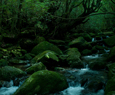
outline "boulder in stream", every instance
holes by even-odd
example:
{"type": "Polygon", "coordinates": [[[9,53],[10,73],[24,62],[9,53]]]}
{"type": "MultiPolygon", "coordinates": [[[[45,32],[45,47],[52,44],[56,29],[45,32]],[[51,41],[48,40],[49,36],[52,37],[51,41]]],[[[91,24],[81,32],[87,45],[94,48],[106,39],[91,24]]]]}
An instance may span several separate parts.
{"type": "Polygon", "coordinates": [[[109,38],[103,40],[106,45],[111,47],[115,46],[115,35],[113,36],[112,36],[109,38]]]}
{"type": "Polygon", "coordinates": [[[70,66],[70,67],[75,68],[83,68],[84,66],[84,65],[80,58],[81,57],[81,53],[79,52],[77,48],[69,48],[67,51],[67,56],[68,54],[67,61],[70,66]]]}
{"type": "Polygon", "coordinates": [[[14,79],[18,77],[21,77],[25,75],[26,73],[20,69],[10,66],[7,66],[0,68],[0,80],[9,80],[7,81],[14,79]]]}
{"type": "Polygon", "coordinates": [[[65,77],[61,74],[56,72],[46,70],[43,70],[36,72],[31,75],[30,77],[25,80],[25,81],[13,95],[33,95],[37,94],[38,95],[42,95],[46,94],[48,95],[48,93],[52,93],[66,89],[68,86],[68,84],[65,77]]]}
{"type": "Polygon", "coordinates": [[[46,69],[45,65],[41,62],[37,63],[36,63],[31,66],[30,67],[26,69],[26,72],[29,74],[31,74],[40,70],[45,70],[46,69]]]}
{"type": "Polygon", "coordinates": [[[80,52],[81,51],[84,49],[91,49],[91,47],[90,43],[88,43],[83,37],[79,37],[73,40],[69,43],[69,46],[78,48],[80,52]]]}

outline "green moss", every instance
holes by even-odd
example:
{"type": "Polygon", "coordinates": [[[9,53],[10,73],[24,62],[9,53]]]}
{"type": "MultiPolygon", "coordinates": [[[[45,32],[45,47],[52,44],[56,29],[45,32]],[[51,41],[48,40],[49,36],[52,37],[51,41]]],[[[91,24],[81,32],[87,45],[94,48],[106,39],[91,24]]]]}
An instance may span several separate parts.
{"type": "Polygon", "coordinates": [[[80,53],[83,55],[88,55],[92,54],[92,51],[87,49],[84,50],[80,53]]]}
{"type": "Polygon", "coordinates": [[[109,46],[111,46],[109,47],[115,46],[115,35],[109,38],[105,39],[104,38],[104,43],[109,46]]]}
{"type": "Polygon", "coordinates": [[[37,95],[42,94],[46,94],[59,91],[64,89],[68,87],[67,81],[66,80],[64,76],[56,72],[44,70],[43,70],[36,72],[33,74],[27,79],[26,80],[22,85],[13,95],[30,95],[39,94],[37,95]]]}
{"type": "Polygon", "coordinates": [[[8,66],[4,66],[6,67],[2,67],[0,70],[0,79],[3,80],[9,80],[14,79],[18,77],[23,77],[21,76],[25,75],[25,72],[24,72],[20,69],[14,67],[8,66]]]}
{"type": "Polygon", "coordinates": [[[61,50],[56,46],[51,43],[47,42],[48,41],[44,41],[42,42],[36,46],[32,49],[31,53],[36,54],[36,55],[44,51],[49,50],[53,51],[58,54],[61,55],[59,54],[63,54],[61,50]]]}
{"type": "Polygon", "coordinates": [[[43,52],[34,57],[31,61],[31,63],[41,62],[39,61],[43,62],[47,59],[51,59],[57,61],[58,63],[59,60],[55,53],[55,52],[48,50],[47,50],[43,52]]]}
{"type": "Polygon", "coordinates": [[[34,64],[30,67],[26,69],[26,72],[29,74],[31,74],[37,71],[41,70],[45,70],[46,69],[45,65],[41,62],[34,64]]]}

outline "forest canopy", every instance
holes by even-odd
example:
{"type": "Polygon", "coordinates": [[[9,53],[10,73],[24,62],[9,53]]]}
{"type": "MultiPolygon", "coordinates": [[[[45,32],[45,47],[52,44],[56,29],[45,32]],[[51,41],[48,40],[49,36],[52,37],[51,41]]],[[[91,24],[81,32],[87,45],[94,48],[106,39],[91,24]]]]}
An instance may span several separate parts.
{"type": "Polygon", "coordinates": [[[58,38],[59,36],[62,37],[65,35],[78,25],[83,24],[89,20],[87,18],[90,14],[95,13],[99,10],[102,5],[101,0],[1,0],[0,3],[1,8],[0,9],[0,30],[2,31],[17,32],[19,33],[25,30],[31,29],[36,33],[34,34],[38,33],[40,35],[49,37],[53,37],[58,38]]]}

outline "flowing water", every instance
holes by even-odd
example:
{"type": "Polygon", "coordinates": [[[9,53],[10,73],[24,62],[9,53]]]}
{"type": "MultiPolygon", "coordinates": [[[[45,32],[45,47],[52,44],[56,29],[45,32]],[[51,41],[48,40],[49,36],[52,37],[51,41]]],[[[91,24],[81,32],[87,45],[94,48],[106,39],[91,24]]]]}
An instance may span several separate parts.
{"type": "MultiPolygon", "coordinates": [[[[88,90],[86,86],[85,85],[87,84],[82,85],[81,82],[84,77],[82,77],[86,75],[86,73],[88,73],[92,75],[90,76],[94,75],[97,76],[101,73],[98,71],[91,70],[88,68],[88,64],[87,66],[86,63],[84,63],[85,65],[84,68],[80,69],[72,68],[67,68],[63,71],[60,72],[63,73],[67,79],[69,86],[68,88],[63,91],[57,93],[49,94],[50,95],[104,95],[104,91],[103,88],[98,90],[99,91],[92,91],[88,90]]],[[[11,81],[6,84],[10,84],[8,85],[10,86],[6,87],[5,86],[4,84],[3,87],[0,88],[0,95],[11,95],[20,87],[18,86],[14,86],[13,81],[11,81]]],[[[91,55],[89,56],[84,56],[85,59],[90,59],[88,60],[98,58],[101,56],[99,55],[91,55]]]]}

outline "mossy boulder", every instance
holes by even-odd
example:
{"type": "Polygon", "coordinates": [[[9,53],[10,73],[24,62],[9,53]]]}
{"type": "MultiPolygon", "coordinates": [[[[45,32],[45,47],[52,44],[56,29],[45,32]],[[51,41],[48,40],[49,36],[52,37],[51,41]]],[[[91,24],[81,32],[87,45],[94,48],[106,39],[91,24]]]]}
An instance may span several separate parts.
{"type": "Polygon", "coordinates": [[[97,70],[101,70],[106,68],[106,66],[107,62],[106,62],[105,58],[96,58],[98,59],[94,59],[89,62],[88,63],[90,69],[97,70]]]}
{"type": "Polygon", "coordinates": [[[57,62],[59,62],[59,60],[55,52],[48,50],[45,51],[37,55],[31,60],[31,64],[33,64],[37,62],[43,62],[44,65],[48,68],[53,67],[57,65],[57,62]]]}
{"type": "Polygon", "coordinates": [[[67,51],[67,55],[68,55],[67,59],[66,59],[68,64],[69,64],[70,67],[75,68],[82,68],[84,66],[80,58],[81,57],[81,53],[79,52],[77,48],[69,48],[67,51]]]}
{"type": "Polygon", "coordinates": [[[9,66],[5,66],[5,67],[0,68],[0,79],[3,80],[8,80],[15,79],[15,78],[24,76],[26,73],[20,69],[13,67],[9,66]]]}
{"type": "Polygon", "coordinates": [[[105,48],[105,47],[98,45],[96,45],[96,49],[100,50],[104,50],[105,48]]]}
{"type": "Polygon", "coordinates": [[[113,36],[112,36],[108,38],[103,40],[106,45],[111,47],[115,46],[115,35],[113,36]]]}
{"type": "Polygon", "coordinates": [[[110,79],[109,79],[106,85],[105,90],[105,95],[108,95],[109,92],[114,91],[115,91],[115,76],[114,76],[110,79]]]}
{"type": "Polygon", "coordinates": [[[115,46],[111,48],[109,54],[108,58],[106,59],[109,61],[115,61],[115,46]]]}
{"type": "Polygon", "coordinates": [[[75,39],[70,42],[69,45],[71,47],[75,47],[79,49],[79,51],[81,51],[85,49],[91,49],[91,47],[90,43],[88,43],[83,37],[79,37],[75,39]]]}
{"type": "Polygon", "coordinates": [[[44,41],[42,42],[37,45],[32,49],[31,53],[36,54],[36,55],[44,51],[49,50],[53,51],[58,54],[60,55],[63,54],[61,50],[56,46],[51,43],[47,42],[48,41],[44,41]]]}
{"type": "Polygon", "coordinates": [[[45,95],[43,94],[48,95],[50,93],[51,93],[63,90],[67,88],[68,86],[68,84],[65,77],[63,75],[56,72],[45,70],[40,70],[42,71],[38,71],[34,73],[27,79],[25,81],[13,95],[36,95],[34,94],[41,95],[45,95]]]}
{"type": "Polygon", "coordinates": [[[91,55],[92,53],[92,51],[88,49],[84,49],[81,53],[83,55],[91,55]]]}
{"type": "Polygon", "coordinates": [[[0,67],[5,66],[9,65],[8,64],[8,61],[4,59],[0,59],[0,67]]]}
{"type": "Polygon", "coordinates": [[[109,71],[108,74],[108,79],[112,78],[115,74],[115,63],[111,63],[113,64],[108,64],[107,67],[109,71]]]}
{"type": "Polygon", "coordinates": [[[46,68],[46,66],[41,62],[37,63],[36,63],[31,66],[25,70],[28,74],[31,74],[40,70],[45,70],[46,68]]]}

